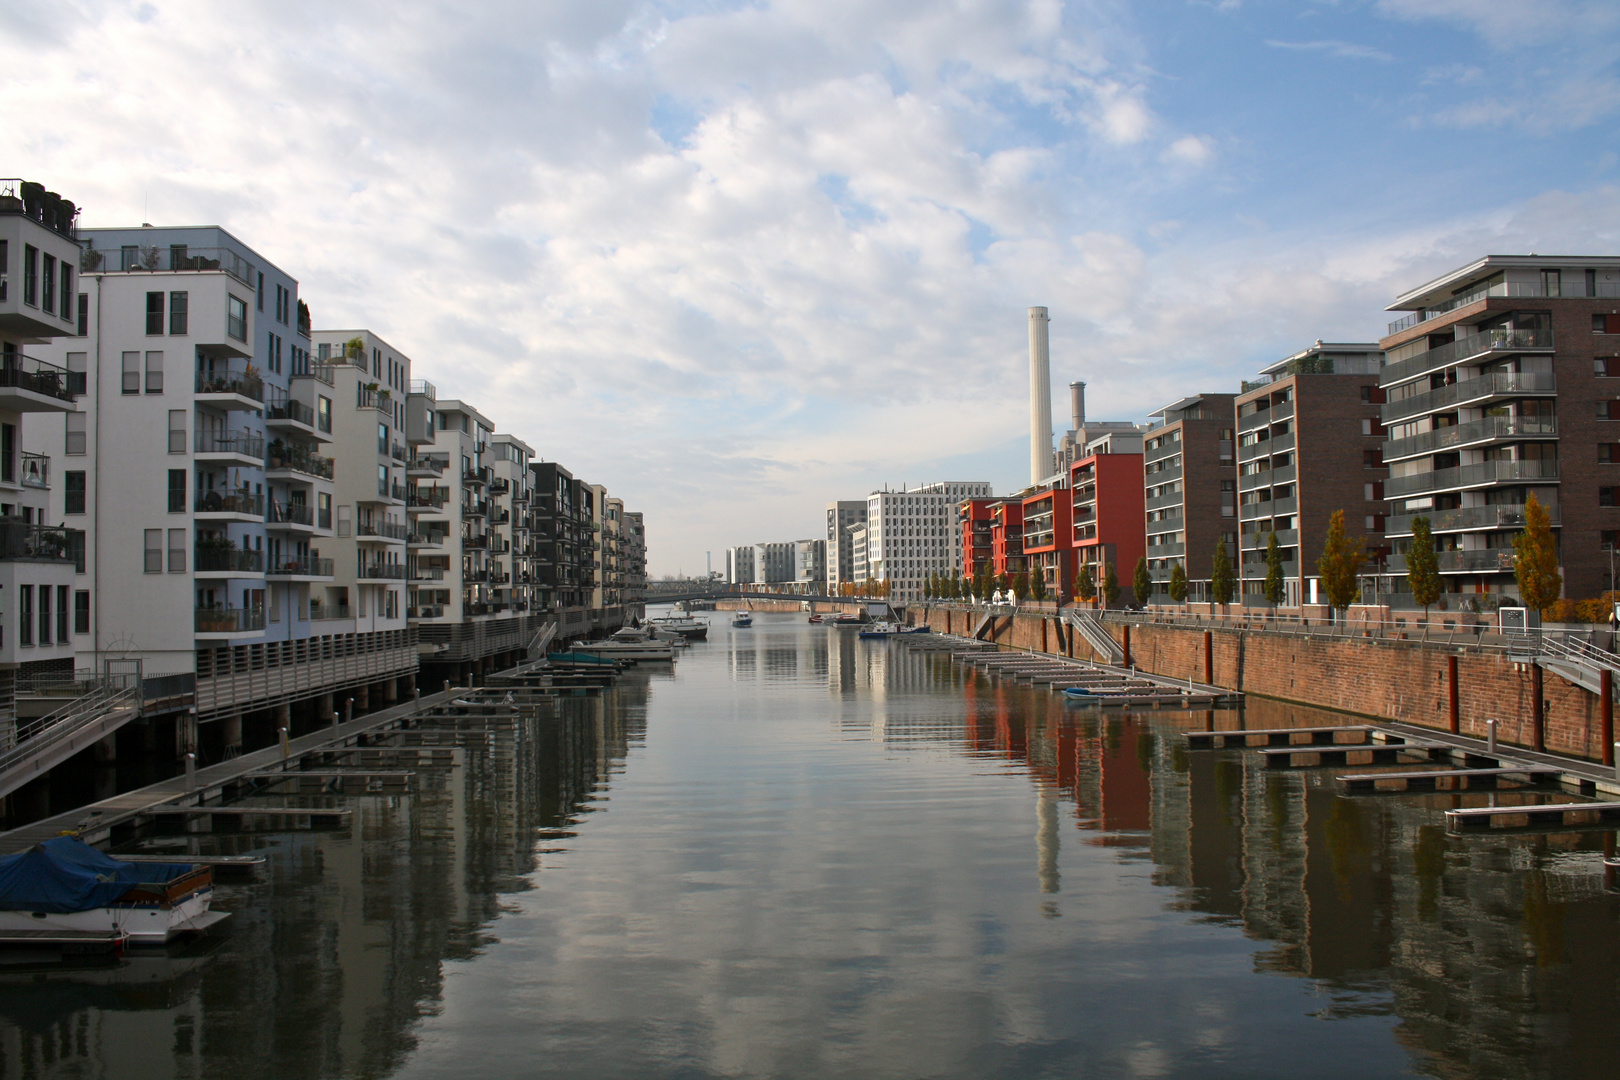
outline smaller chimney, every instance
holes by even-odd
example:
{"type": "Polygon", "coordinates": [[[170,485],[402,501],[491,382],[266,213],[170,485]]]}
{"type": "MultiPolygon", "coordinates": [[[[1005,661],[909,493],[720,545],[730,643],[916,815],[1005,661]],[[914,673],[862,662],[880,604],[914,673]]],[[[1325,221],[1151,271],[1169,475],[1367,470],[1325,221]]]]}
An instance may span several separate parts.
{"type": "Polygon", "coordinates": [[[1085,388],[1086,384],[1082,381],[1075,381],[1070,383],[1072,428],[1077,434],[1083,430],[1085,422],[1085,388]]]}

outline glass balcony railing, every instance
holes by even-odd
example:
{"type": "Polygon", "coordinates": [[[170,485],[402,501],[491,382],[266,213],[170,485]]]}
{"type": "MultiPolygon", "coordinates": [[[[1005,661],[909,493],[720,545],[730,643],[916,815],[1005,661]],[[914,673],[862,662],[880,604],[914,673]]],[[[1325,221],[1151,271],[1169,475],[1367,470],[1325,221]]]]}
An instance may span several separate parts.
{"type": "Polygon", "coordinates": [[[0,364],[0,388],[14,388],[28,391],[67,402],[74,402],[74,395],[70,390],[70,373],[65,369],[20,353],[6,353],[0,364]]]}
{"type": "Polygon", "coordinates": [[[240,550],[230,547],[211,545],[199,542],[194,551],[194,571],[201,573],[232,573],[255,574],[262,572],[264,567],[262,551],[240,550]]]}
{"type": "Polygon", "coordinates": [[[244,370],[235,370],[221,365],[213,371],[199,371],[196,376],[196,393],[200,395],[220,395],[229,394],[244,397],[254,401],[262,402],[264,398],[264,384],[261,378],[244,370]]]}
{"type": "Polygon", "coordinates": [[[1482,443],[1498,439],[1549,436],[1557,435],[1556,419],[1552,417],[1534,417],[1493,416],[1462,424],[1450,426],[1403,439],[1387,441],[1383,448],[1383,459],[1387,461],[1458,447],[1482,443]]]}
{"type": "Polygon", "coordinates": [[[264,454],[264,436],[247,431],[227,432],[208,430],[197,431],[194,437],[195,452],[199,454],[212,453],[229,453],[262,460],[264,454]]]}
{"type": "Polygon", "coordinates": [[[263,608],[208,607],[195,609],[194,633],[247,633],[261,631],[265,628],[265,612],[263,608]]]}
{"type": "Polygon", "coordinates": [[[1381,407],[1381,419],[1386,426],[1411,417],[1465,403],[1482,401],[1496,397],[1526,394],[1547,395],[1556,393],[1556,380],[1554,374],[1537,372],[1513,373],[1498,372],[1472,379],[1464,380],[1388,403],[1381,407]]]}
{"type": "Polygon", "coordinates": [[[1588,290],[1584,280],[1571,280],[1567,286],[1562,283],[1550,290],[1537,283],[1501,283],[1480,287],[1431,307],[1407,315],[1388,324],[1388,334],[1393,335],[1413,326],[1490,297],[1510,297],[1611,298],[1620,297],[1620,284],[1609,282],[1597,282],[1592,290],[1588,290]]]}
{"type": "Polygon", "coordinates": [[[266,517],[266,522],[314,526],[314,508],[307,504],[270,500],[266,517]]]}
{"type": "Polygon", "coordinates": [[[267,577],[289,577],[300,576],[331,577],[335,573],[334,559],[311,556],[298,559],[284,560],[271,566],[267,571],[267,577]]]}
{"type": "Polygon", "coordinates": [[[62,528],[54,528],[7,518],[0,518],[0,560],[37,559],[75,561],[75,547],[82,543],[82,531],[62,528]]]}
{"type": "Polygon", "coordinates": [[[1404,498],[1435,491],[1486,486],[1495,483],[1552,480],[1559,478],[1558,465],[1555,460],[1540,461],[1493,461],[1390,478],[1384,482],[1385,499],[1404,498]]]}
{"type": "Polygon", "coordinates": [[[193,504],[196,512],[209,514],[224,513],[247,515],[263,518],[264,512],[264,498],[262,494],[255,494],[249,491],[202,490],[195,493],[193,504]]]}
{"type": "MultiPolygon", "coordinates": [[[[1508,529],[1522,530],[1525,524],[1525,507],[1520,504],[1504,504],[1392,515],[1386,521],[1386,536],[1397,537],[1412,534],[1412,521],[1418,517],[1427,517],[1431,532],[1439,533],[1477,530],[1508,529]]],[[[1546,507],[1551,525],[1561,525],[1561,514],[1558,505],[1546,507]]]]}
{"type": "Polygon", "coordinates": [[[1494,329],[1480,333],[1471,334],[1396,363],[1386,365],[1380,373],[1380,385],[1392,386],[1427,373],[1493,352],[1504,351],[1552,351],[1553,335],[1550,330],[1494,329]]]}

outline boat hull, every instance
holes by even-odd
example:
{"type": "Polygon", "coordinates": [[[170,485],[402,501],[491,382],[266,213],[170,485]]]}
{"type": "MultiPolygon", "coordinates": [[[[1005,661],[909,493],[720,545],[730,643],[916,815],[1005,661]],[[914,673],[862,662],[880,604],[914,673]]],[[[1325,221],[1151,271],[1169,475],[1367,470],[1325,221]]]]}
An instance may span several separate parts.
{"type": "Polygon", "coordinates": [[[0,941],[10,932],[43,931],[74,933],[127,933],[129,945],[161,945],[180,935],[199,932],[227,917],[229,913],[210,911],[213,888],[211,883],[164,902],[119,904],[75,912],[0,911],[0,941]]]}

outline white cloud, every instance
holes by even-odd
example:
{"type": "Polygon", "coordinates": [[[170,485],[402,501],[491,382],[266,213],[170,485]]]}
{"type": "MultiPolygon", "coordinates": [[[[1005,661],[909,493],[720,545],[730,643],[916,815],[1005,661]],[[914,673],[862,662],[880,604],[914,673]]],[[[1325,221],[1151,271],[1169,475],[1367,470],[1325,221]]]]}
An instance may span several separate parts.
{"type": "Polygon", "coordinates": [[[1297,42],[1274,40],[1268,40],[1264,43],[1269,47],[1289,50],[1322,52],[1334,57],[1354,59],[1369,59],[1392,63],[1394,57],[1385,51],[1368,46],[1349,42],[1330,40],[1320,40],[1297,42]]]}
{"type": "Polygon", "coordinates": [[[1201,167],[1209,163],[1214,157],[1215,147],[1213,140],[1206,136],[1186,135],[1174,141],[1161,153],[1160,160],[1167,164],[1194,167],[1201,167]]]}

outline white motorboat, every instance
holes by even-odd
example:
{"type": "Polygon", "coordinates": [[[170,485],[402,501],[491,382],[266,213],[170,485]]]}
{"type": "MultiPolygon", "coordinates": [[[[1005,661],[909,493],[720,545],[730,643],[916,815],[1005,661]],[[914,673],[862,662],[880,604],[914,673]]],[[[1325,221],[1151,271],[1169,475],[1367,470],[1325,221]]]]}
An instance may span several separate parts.
{"type": "Polygon", "coordinates": [[[744,628],[751,627],[753,622],[751,614],[747,609],[736,611],[733,618],[731,625],[738,628],[744,628]]]}
{"type": "Polygon", "coordinates": [[[56,836],[20,853],[0,859],[0,942],[73,944],[77,939],[114,938],[136,945],[160,945],[177,936],[201,931],[228,917],[228,913],[209,911],[213,890],[212,866],[187,863],[182,858],[173,863],[122,862],[70,836],[56,836]]]}
{"type": "Polygon", "coordinates": [[[675,632],[651,625],[638,626],[624,626],[614,632],[608,640],[619,642],[635,642],[658,641],[668,642],[678,647],[685,647],[687,643],[685,637],[675,632]]]}
{"type": "Polygon", "coordinates": [[[648,619],[649,623],[662,629],[679,635],[684,638],[692,640],[705,640],[710,624],[705,620],[699,620],[689,615],[677,614],[672,616],[659,617],[648,619]]]}
{"type": "Polygon", "coordinates": [[[668,642],[647,640],[641,641],[627,641],[607,639],[593,642],[577,641],[571,647],[571,652],[605,658],[641,660],[675,660],[676,646],[668,642]]]}

